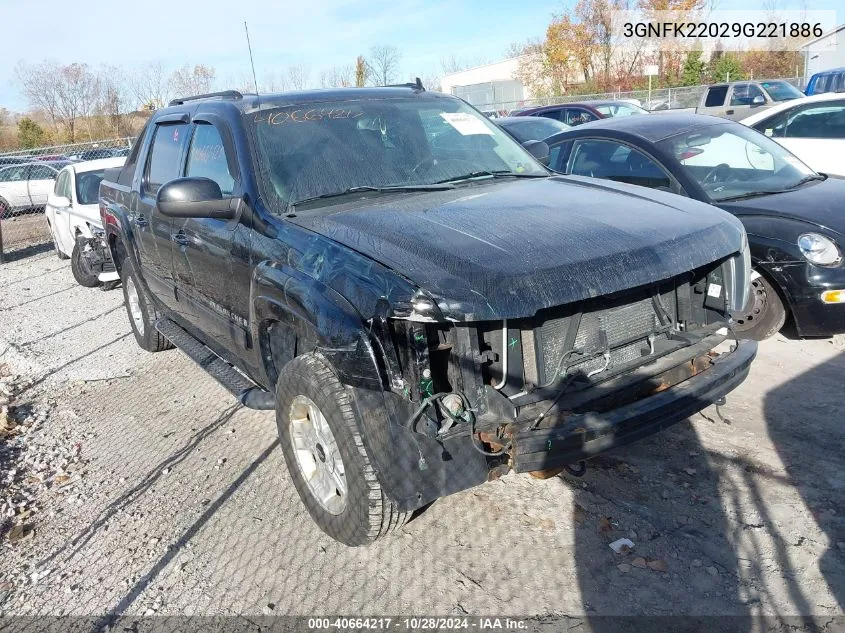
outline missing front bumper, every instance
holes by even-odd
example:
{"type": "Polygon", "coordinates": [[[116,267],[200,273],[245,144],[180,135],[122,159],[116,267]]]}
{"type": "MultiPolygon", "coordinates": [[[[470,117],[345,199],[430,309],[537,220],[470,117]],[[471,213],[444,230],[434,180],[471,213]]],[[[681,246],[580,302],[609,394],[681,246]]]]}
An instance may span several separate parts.
{"type": "Polygon", "coordinates": [[[587,413],[571,415],[554,427],[533,429],[525,428],[514,433],[512,442],[511,465],[516,472],[541,471],[556,468],[583,460],[610,449],[637,440],[673,425],[719,400],[743,382],[756,355],[757,345],[755,341],[740,341],[734,351],[714,359],[711,366],[704,371],[660,392],[604,413],[587,413]]]}

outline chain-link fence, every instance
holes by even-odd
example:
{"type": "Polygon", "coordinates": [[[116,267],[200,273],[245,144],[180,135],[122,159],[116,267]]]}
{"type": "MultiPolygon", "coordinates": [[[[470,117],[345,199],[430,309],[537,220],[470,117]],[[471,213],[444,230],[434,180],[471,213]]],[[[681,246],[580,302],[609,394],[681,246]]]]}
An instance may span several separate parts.
{"type": "Polygon", "coordinates": [[[92,142],[60,145],[0,153],[0,263],[51,249],[51,230],[44,212],[50,195],[54,190],[59,172],[66,166],[81,162],[128,155],[133,139],[129,137],[92,142]]]}
{"type": "MultiPolygon", "coordinates": [[[[495,112],[501,116],[506,116],[522,109],[533,107],[586,101],[603,100],[632,100],[646,109],[652,111],[660,111],[695,108],[708,86],[704,85],[670,88],[648,89],[629,91],[620,91],[590,94],[577,94],[529,99],[517,101],[490,103],[476,106],[482,111],[495,112]]],[[[805,82],[803,77],[779,79],[800,88],[804,86],[805,82]]]]}

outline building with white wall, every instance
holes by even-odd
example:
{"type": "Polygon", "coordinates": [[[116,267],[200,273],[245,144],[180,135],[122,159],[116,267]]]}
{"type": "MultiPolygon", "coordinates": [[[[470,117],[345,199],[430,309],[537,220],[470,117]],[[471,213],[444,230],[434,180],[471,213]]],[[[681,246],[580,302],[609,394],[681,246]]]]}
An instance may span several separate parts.
{"type": "Polygon", "coordinates": [[[510,107],[523,100],[533,98],[529,89],[518,80],[519,56],[491,64],[487,64],[444,76],[441,81],[441,91],[460,97],[473,105],[492,110],[510,107]]]}
{"type": "Polygon", "coordinates": [[[845,39],[845,24],[842,24],[831,31],[803,45],[801,49],[805,57],[805,67],[804,76],[808,78],[818,72],[834,68],[845,67],[845,41],[837,46],[837,39],[845,39]]]}

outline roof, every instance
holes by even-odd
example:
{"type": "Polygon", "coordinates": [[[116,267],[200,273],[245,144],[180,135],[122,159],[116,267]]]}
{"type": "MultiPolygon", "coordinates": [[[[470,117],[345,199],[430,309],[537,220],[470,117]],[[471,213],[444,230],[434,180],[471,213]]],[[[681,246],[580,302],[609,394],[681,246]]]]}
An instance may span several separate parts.
{"type": "Polygon", "coordinates": [[[233,91],[218,93],[202,98],[189,97],[182,103],[177,103],[159,111],[177,110],[186,106],[190,107],[199,103],[225,103],[233,105],[242,111],[249,112],[261,109],[280,107],[292,105],[301,105],[347,101],[358,101],[400,98],[418,98],[422,99],[445,98],[456,98],[449,95],[415,89],[409,86],[396,86],[361,88],[343,88],[317,89],[264,94],[240,93],[233,91]]]}
{"type": "Polygon", "coordinates": [[[730,124],[736,124],[735,122],[722,118],[705,115],[690,114],[686,113],[672,114],[667,113],[644,116],[611,117],[582,124],[561,134],[594,130],[611,130],[640,137],[650,142],[654,143],[677,134],[715,125],[730,124]]]}
{"type": "Polygon", "coordinates": [[[122,166],[127,158],[125,157],[108,157],[110,158],[105,158],[79,162],[73,163],[70,165],[76,173],[81,173],[103,169],[107,169],[122,166]]]}
{"type": "Polygon", "coordinates": [[[764,110],[755,113],[741,120],[741,123],[748,125],[753,125],[771,116],[781,112],[803,104],[832,101],[841,101],[845,100],[845,93],[841,92],[833,92],[831,93],[823,93],[785,101],[764,110]]]}

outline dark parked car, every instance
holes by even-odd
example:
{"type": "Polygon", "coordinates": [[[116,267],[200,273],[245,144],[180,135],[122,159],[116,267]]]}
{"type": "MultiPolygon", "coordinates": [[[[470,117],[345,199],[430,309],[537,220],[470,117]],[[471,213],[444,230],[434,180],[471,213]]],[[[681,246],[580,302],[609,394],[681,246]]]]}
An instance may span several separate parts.
{"type": "Polygon", "coordinates": [[[845,180],[816,173],[781,146],[762,134],[740,124],[713,117],[684,114],[667,115],[598,121],[546,139],[551,149],[550,167],[562,173],[608,179],[669,191],[713,204],[741,218],[748,234],[755,273],[751,282],[753,300],[748,311],[736,315],[738,330],[750,338],[763,339],[776,333],[789,318],[801,336],[822,336],[845,332],[845,270],[841,252],[845,239],[845,180]]]}
{"type": "Polygon", "coordinates": [[[542,140],[559,132],[569,129],[570,126],[557,120],[543,117],[520,117],[514,116],[496,119],[496,124],[505,129],[519,141],[524,142],[531,140],[542,140]]]}
{"type": "Polygon", "coordinates": [[[281,446],[293,482],[313,519],[327,534],[349,545],[365,544],[403,524],[409,513],[440,497],[474,486],[512,470],[552,475],[608,448],[650,435],[722,398],[745,378],[757,345],[730,338],[728,313],[744,305],[751,267],[744,230],[737,219],[707,204],[624,185],[554,176],[514,139],[458,98],[425,92],[417,85],[249,96],[233,92],[177,101],[153,114],[122,169],[107,171],[99,191],[107,242],[122,279],[127,312],[137,343],[151,352],[177,345],[249,407],[275,410],[281,446]]]}
{"type": "Polygon", "coordinates": [[[544,117],[558,120],[570,126],[575,126],[603,118],[624,117],[634,115],[649,114],[648,111],[637,105],[627,101],[615,100],[617,101],[589,101],[551,105],[525,109],[513,115],[520,117],[544,117]]]}

